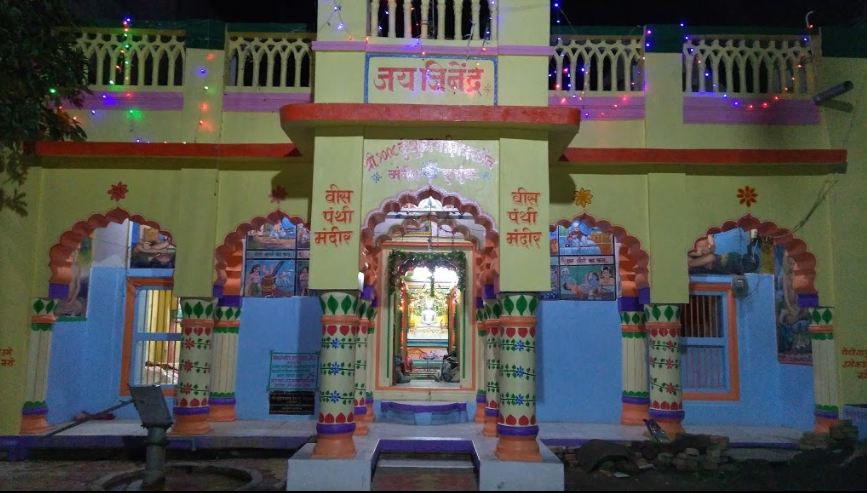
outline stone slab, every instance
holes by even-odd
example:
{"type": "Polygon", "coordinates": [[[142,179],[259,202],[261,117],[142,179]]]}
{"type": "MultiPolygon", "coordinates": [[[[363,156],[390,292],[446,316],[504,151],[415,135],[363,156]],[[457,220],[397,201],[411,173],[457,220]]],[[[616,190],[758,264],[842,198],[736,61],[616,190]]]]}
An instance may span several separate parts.
{"type": "Polygon", "coordinates": [[[357,453],[355,457],[350,459],[318,459],[311,457],[316,444],[307,444],[295,453],[288,461],[288,466],[286,484],[286,491],[370,491],[372,483],[372,471],[374,455],[373,450],[367,447],[360,447],[356,440],[357,453]]]}

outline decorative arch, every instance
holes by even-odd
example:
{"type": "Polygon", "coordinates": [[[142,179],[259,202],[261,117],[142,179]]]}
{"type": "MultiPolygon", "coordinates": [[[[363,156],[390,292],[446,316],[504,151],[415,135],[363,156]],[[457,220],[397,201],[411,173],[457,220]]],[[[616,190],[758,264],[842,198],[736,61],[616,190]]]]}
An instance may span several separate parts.
{"type": "Polygon", "coordinates": [[[243,242],[248,232],[259,228],[264,224],[271,224],[282,221],[284,217],[295,225],[308,226],[301,217],[290,215],[278,209],[265,216],[258,216],[247,222],[239,224],[234,231],[226,235],[222,244],[215,249],[215,265],[216,277],[215,286],[221,287],[223,295],[240,296],[241,292],[240,278],[243,267],[243,242]]]}
{"type": "Polygon", "coordinates": [[[760,237],[772,237],[774,246],[783,246],[787,254],[794,261],[793,276],[794,288],[800,299],[807,297],[816,297],[818,293],[815,288],[816,266],[816,257],[808,251],[806,243],[793,235],[788,229],[782,228],[772,222],[764,222],[748,213],[736,221],[727,221],[720,226],[711,228],[702,236],[696,239],[693,245],[693,251],[699,241],[710,235],[738,228],[748,231],[756,229],[760,237]]]}
{"type": "Polygon", "coordinates": [[[583,213],[570,219],[559,220],[551,225],[550,229],[552,233],[558,225],[567,227],[576,221],[581,221],[591,227],[595,227],[607,233],[611,233],[620,245],[618,261],[618,270],[622,295],[624,297],[638,297],[641,290],[649,289],[649,256],[642,248],[639,240],[633,236],[628,234],[624,227],[613,225],[606,220],[599,221],[589,214],[583,213]]]}
{"type": "Polygon", "coordinates": [[[378,267],[378,259],[382,243],[403,233],[408,224],[419,225],[416,221],[409,219],[393,227],[378,239],[374,237],[374,231],[377,225],[384,221],[389,213],[400,211],[406,204],[417,204],[421,201],[431,197],[439,201],[445,206],[451,206],[461,213],[472,215],[474,222],[485,229],[485,240],[483,245],[473,237],[468,228],[446,218],[436,224],[448,224],[463,234],[474,246],[475,255],[473,259],[475,270],[472,286],[476,286],[483,280],[491,284],[498,274],[498,246],[499,236],[494,218],[485,212],[477,202],[465,199],[458,195],[430,185],[414,191],[401,192],[397,196],[385,199],[378,208],[369,212],[362,222],[361,239],[361,249],[359,261],[359,270],[365,273],[365,284],[372,285],[377,280],[375,272],[378,267]]]}
{"type": "Polygon", "coordinates": [[[105,227],[111,223],[121,224],[127,220],[148,226],[157,230],[163,235],[171,239],[172,235],[157,223],[146,219],[142,215],[132,214],[121,208],[115,208],[105,214],[93,214],[86,220],[77,222],[68,230],[60,235],[59,242],[49,249],[49,267],[51,271],[50,285],[68,286],[72,280],[72,255],[80,246],[83,239],[91,234],[95,229],[105,227]]]}
{"type": "Polygon", "coordinates": [[[423,200],[431,197],[439,201],[445,206],[451,206],[460,212],[466,214],[471,214],[477,224],[485,228],[486,232],[486,243],[497,244],[499,235],[496,229],[496,223],[493,217],[483,211],[479,204],[433,186],[426,186],[414,192],[403,192],[396,197],[385,199],[379,207],[368,213],[362,224],[361,239],[362,245],[369,249],[376,248],[378,243],[374,237],[374,227],[386,219],[387,214],[400,211],[406,204],[416,204],[423,200]]]}

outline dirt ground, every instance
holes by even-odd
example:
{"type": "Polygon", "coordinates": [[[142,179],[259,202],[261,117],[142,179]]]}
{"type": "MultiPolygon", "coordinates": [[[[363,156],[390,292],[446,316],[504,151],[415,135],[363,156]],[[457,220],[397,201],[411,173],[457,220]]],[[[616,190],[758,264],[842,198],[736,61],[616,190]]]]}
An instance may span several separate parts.
{"type": "MultiPolygon", "coordinates": [[[[565,483],[567,491],[593,490],[685,491],[754,490],[768,491],[839,490],[861,491],[867,488],[867,445],[863,443],[857,449],[815,450],[799,452],[786,462],[752,459],[733,461],[723,470],[687,472],[670,468],[662,469],[652,468],[619,479],[602,469],[587,472],[576,466],[565,465],[565,483]]],[[[143,467],[141,457],[83,451],[52,451],[22,462],[0,461],[0,491],[64,491],[87,490],[91,483],[108,474],[143,467]]],[[[256,491],[285,491],[286,460],[292,451],[270,452],[241,450],[216,453],[170,453],[169,459],[233,466],[258,470],[264,479],[256,491]]],[[[443,471],[433,470],[414,474],[407,490],[433,490],[448,481],[443,471]]],[[[390,486],[377,489],[398,489],[392,480],[390,486]]],[[[207,485],[200,485],[200,489],[207,489],[207,485]]]]}
{"type": "Polygon", "coordinates": [[[594,490],[610,491],[619,490],[654,491],[719,491],[723,490],[744,491],[801,491],[834,490],[861,491],[867,489],[867,455],[861,455],[844,464],[854,454],[852,449],[840,449],[832,451],[823,450],[802,451],[786,462],[780,462],[757,459],[733,462],[725,470],[688,472],[671,469],[660,470],[655,468],[624,478],[616,478],[602,471],[586,472],[579,467],[566,466],[565,483],[567,491],[594,490]]]}

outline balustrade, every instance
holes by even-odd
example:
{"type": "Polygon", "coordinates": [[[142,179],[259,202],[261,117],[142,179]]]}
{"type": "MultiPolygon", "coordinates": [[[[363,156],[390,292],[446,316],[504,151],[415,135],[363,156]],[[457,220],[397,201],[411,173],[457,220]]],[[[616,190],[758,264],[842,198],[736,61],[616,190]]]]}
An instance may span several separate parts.
{"type": "Polygon", "coordinates": [[[642,39],[637,36],[603,36],[593,37],[567,36],[557,36],[553,38],[554,53],[551,58],[549,69],[549,90],[571,93],[578,92],[607,93],[643,91],[643,51],[641,47],[642,39]]]}
{"type": "Polygon", "coordinates": [[[771,94],[786,94],[805,95],[814,90],[813,55],[808,45],[809,38],[802,36],[755,36],[734,38],[722,36],[691,37],[683,43],[683,90],[688,93],[771,94]]]}
{"type": "Polygon", "coordinates": [[[370,21],[369,32],[370,36],[386,38],[409,38],[451,40],[489,40],[496,39],[496,24],[497,6],[495,0],[370,0],[370,21]]]}
{"type": "Polygon", "coordinates": [[[99,88],[111,86],[136,87],[177,87],[183,85],[184,49],[184,32],[147,29],[137,29],[131,33],[127,33],[121,28],[86,28],[81,30],[76,42],[88,61],[88,82],[91,87],[99,88]]]}
{"type": "Polygon", "coordinates": [[[227,86],[259,88],[292,88],[308,90],[311,85],[313,59],[310,44],[315,35],[304,33],[229,33],[227,44],[227,86]]]}

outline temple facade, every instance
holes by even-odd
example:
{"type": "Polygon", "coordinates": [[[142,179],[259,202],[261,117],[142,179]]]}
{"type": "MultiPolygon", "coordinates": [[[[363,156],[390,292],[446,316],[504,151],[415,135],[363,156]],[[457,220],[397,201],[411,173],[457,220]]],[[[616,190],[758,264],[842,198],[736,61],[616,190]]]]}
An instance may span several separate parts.
{"type": "Polygon", "coordinates": [[[78,42],[90,62],[90,90],[83,107],[69,110],[89,135],[86,142],[36,142],[26,186],[28,215],[1,211],[0,342],[0,435],[38,434],[81,413],[106,408],[129,394],[128,385],[162,384],[180,434],[209,434],[212,420],[315,420],[318,457],[353,456],[353,439],[402,401],[458,404],[484,435],[498,437],[497,456],[504,460],[537,461],[539,422],[586,422],[640,425],[650,417],[671,433],[699,424],[780,426],[824,432],[852,406],[867,403],[867,337],[858,314],[867,293],[867,236],[862,225],[867,201],[866,59],[863,30],[838,28],[743,30],[670,25],[629,28],[553,28],[548,2],[539,0],[319,2],[318,33],[292,26],[204,22],[154,25],[119,20],[116,26],[84,26],[78,42]]]}

